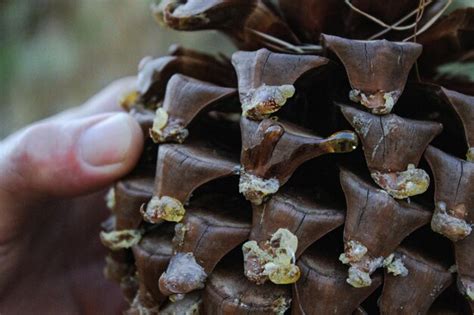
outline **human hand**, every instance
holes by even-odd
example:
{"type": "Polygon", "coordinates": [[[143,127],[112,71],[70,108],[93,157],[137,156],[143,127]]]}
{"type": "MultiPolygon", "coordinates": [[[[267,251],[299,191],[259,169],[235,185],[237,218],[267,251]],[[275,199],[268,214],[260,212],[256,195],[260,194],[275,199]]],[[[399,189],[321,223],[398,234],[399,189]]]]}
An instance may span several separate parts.
{"type": "Polygon", "coordinates": [[[126,78],[117,81],[80,107],[28,126],[0,142],[0,314],[119,314],[124,306],[119,289],[104,278],[102,273],[105,251],[99,241],[100,224],[108,215],[104,201],[104,189],[116,180],[129,172],[137,162],[143,146],[143,136],[140,127],[129,115],[119,112],[118,98],[134,88],[135,78],[126,78]]]}

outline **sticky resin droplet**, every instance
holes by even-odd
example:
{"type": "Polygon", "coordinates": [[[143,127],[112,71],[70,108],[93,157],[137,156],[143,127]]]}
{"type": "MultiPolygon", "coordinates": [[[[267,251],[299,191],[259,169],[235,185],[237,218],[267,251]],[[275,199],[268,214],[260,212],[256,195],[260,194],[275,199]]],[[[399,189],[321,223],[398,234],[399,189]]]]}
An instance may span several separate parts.
{"type": "Polygon", "coordinates": [[[268,276],[270,281],[276,284],[288,284],[295,283],[300,277],[300,269],[296,265],[289,263],[283,264],[267,263],[265,266],[265,272],[268,276]]]}
{"type": "Polygon", "coordinates": [[[361,260],[366,254],[368,250],[367,249],[364,245],[359,242],[354,240],[351,240],[345,244],[345,252],[339,256],[339,260],[344,264],[348,264],[352,262],[357,262],[361,260]]]}
{"type": "Polygon", "coordinates": [[[435,210],[431,222],[431,226],[432,230],[436,232],[445,236],[454,242],[461,240],[467,237],[472,231],[472,227],[463,219],[454,215],[457,215],[463,217],[467,212],[463,204],[457,206],[458,209],[447,209],[447,206],[445,202],[437,202],[435,210]]]}
{"type": "Polygon", "coordinates": [[[188,136],[189,132],[182,124],[181,120],[177,119],[170,118],[166,110],[160,107],[156,112],[152,128],[149,130],[150,136],[155,143],[172,142],[183,143],[188,136]]]}
{"type": "Polygon", "coordinates": [[[402,199],[421,194],[425,192],[428,189],[430,181],[429,175],[422,169],[415,168],[414,164],[409,164],[406,171],[389,173],[373,172],[371,175],[375,182],[394,198],[398,199],[402,199]]]}
{"type": "Polygon", "coordinates": [[[354,89],[349,92],[349,96],[350,100],[354,102],[359,103],[367,108],[371,110],[372,114],[381,115],[389,114],[392,110],[395,104],[395,96],[400,93],[395,91],[389,92],[380,91],[374,94],[367,95],[363,92],[357,89],[354,89]]]}
{"type": "Polygon", "coordinates": [[[183,127],[179,122],[175,121],[171,121],[165,129],[165,141],[171,141],[179,143],[183,143],[185,140],[189,135],[189,130],[183,127]]]}
{"type": "Polygon", "coordinates": [[[348,271],[348,277],[346,280],[347,283],[356,288],[360,288],[370,286],[372,283],[372,281],[369,273],[361,270],[361,269],[354,267],[350,267],[348,271]]]}
{"type": "Polygon", "coordinates": [[[474,147],[470,147],[466,155],[466,160],[470,162],[474,162],[474,147]]]}
{"type": "Polygon", "coordinates": [[[299,267],[295,265],[295,255],[298,245],[298,241],[296,236],[286,229],[279,229],[273,235],[270,241],[266,241],[259,245],[254,241],[248,241],[243,246],[245,275],[252,281],[262,285],[267,279],[276,284],[288,284],[295,283],[300,277],[300,272],[299,267]]]}
{"type": "Polygon", "coordinates": [[[129,112],[132,107],[132,106],[136,104],[140,96],[139,92],[137,91],[132,91],[122,97],[119,102],[120,106],[125,110],[129,112]]]}
{"type": "Polygon", "coordinates": [[[276,193],[280,186],[279,181],[275,178],[268,179],[264,179],[254,175],[241,170],[240,174],[239,187],[239,192],[243,194],[247,200],[256,205],[260,205],[270,196],[276,193]]]}
{"type": "Polygon", "coordinates": [[[148,203],[145,208],[143,205],[140,211],[145,221],[152,223],[158,223],[162,220],[173,222],[180,222],[183,218],[185,214],[185,210],[181,202],[178,200],[168,196],[164,196],[160,197],[154,196],[148,203]]]}
{"type": "Polygon", "coordinates": [[[114,251],[118,250],[123,249],[129,248],[135,245],[140,241],[142,236],[142,232],[138,230],[122,230],[118,231],[105,232],[103,230],[100,234],[100,238],[103,245],[114,251]]]}
{"type": "Polygon", "coordinates": [[[350,152],[356,149],[358,145],[358,137],[354,132],[350,131],[341,131],[334,134],[327,138],[324,144],[325,151],[331,153],[345,153],[350,152]]]}
{"type": "Polygon", "coordinates": [[[115,188],[113,187],[111,187],[108,191],[105,197],[106,204],[108,209],[113,210],[115,207],[116,202],[115,193],[115,188]]]}
{"type": "Polygon", "coordinates": [[[261,120],[278,111],[286,103],[287,99],[293,97],[295,93],[295,89],[293,85],[287,85],[275,86],[263,85],[258,88],[250,90],[242,102],[242,111],[244,116],[254,120],[261,120]]]}
{"type": "Polygon", "coordinates": [[[150,132],[150,136],[153,140],[156,143],[160,143],[165,141],[165,138],[163,136],[163,130],[166,126],[168,122],[168,117],[169,119],[168,113],[161,107],[159,107],[156,111],[155,116],[153,121],[153,125],[149,132],[150,132]]]}
{"type": "Polygon", "coordinates": [[[398,257],[396,257],[393,253],[383,260],[383,267],[386,268],[387,272],[392,274],[395,276],[400,276],[404,277],[408,275],[408,270],[403,263],[402,259],[398,257]]]}
{"type": "Polygon", "coordinates": [[[350,265],[346,282],[356,288],[366,287],[371,285],[372,283],[370,276],[375,270],[383,266],[383,257],[374,258],[369,256],[367,247],[355,240],[350,240],[345,245],[345,252],[339,256],[339,260],[344,264],[350,265]]]}

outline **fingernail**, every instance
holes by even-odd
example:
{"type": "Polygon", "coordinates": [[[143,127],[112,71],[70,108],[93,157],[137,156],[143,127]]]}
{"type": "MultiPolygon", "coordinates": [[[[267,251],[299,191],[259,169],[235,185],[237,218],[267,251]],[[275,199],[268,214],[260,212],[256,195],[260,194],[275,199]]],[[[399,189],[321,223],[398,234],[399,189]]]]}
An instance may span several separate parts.
{"type": "Polygon", "coordinates": [[[132,143],[132,130],[130,125],[128,115],[121,113],[112,116],[91,126],[83,132],[79,140],[79,149],[83,161],[92,166],[104,166],[121,163],[126,158],[132,143]]]}

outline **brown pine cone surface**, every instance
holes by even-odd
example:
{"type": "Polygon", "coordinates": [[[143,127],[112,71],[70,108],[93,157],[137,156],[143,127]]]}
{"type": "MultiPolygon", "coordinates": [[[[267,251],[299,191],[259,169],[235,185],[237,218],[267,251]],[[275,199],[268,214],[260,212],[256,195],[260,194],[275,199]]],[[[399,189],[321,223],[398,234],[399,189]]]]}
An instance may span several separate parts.
{"type": "Polygon", "coordinates": [[[136,170],[113,186],[107,200],[113,216],[104,224],[101,240],[110,250],[105,271],[107,277],[119,283],[130,306],[128,314],[473,314],[474,310],[474,110],[474,84],[461,78],[447,79],[436,75],[436,68],[445,62],[473,60],[474,52],[474,7],[443,14],[451,1],[299,0],[165,0],[151,8],[159,23],[178,30],[217,30],[231,37],[239,49],[231,58],[210,55],[173,45],[168,56],[143,59],[139,66],[137,91],[125,97],[123,105],[141,124],[147,144],[136,170]]]}

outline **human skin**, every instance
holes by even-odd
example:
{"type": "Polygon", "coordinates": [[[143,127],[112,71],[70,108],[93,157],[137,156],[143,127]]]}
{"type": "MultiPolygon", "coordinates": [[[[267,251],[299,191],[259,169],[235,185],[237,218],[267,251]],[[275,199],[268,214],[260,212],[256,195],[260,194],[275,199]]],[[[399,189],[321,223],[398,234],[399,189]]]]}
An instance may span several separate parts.
{"type": "Polygon", "coordinates": [[[104,200],[104,192],[111,183],[125,175],[133,168],[139,157],[143,146],[143,137],[140,127],[128,114],[120,112],[119,98],[135,88],[135,78],[125,78],[115,82],[81,106],[26,127],[0,142],[0,314],[118,314],[122,312],[124,304],[118,287],[104,278],[103,273],[105,251],[99,240],[100,224],[108,215],[104,200]]]}

